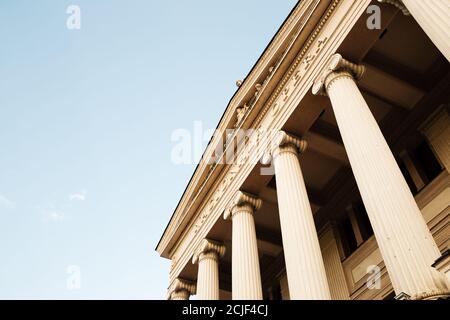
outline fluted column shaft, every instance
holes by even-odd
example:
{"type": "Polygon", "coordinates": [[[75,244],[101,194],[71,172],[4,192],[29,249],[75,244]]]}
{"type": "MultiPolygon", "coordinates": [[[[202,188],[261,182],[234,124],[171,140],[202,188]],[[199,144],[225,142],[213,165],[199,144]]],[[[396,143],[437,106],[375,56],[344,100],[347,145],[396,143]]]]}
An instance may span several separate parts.
{"type": "Polygon", "coordinates": [[[397,294],[403,292],[414,297],[418,297],[425,292],[442,291],[448,290],[444,276],[430,266],[441,255],[389,147],[385,140],[379,127],[355,82],[354,75],[346,71],[350,64],[337,54],[332,61],[330,69],[325,82],[325,87],[332,104],[337,122],[352,169],[384,260],[394,288],[397,294]]]}
{"type": "Polygon", "coordinates": [[[225,219],[231,218],[232,222],[232,300],[263,300],[262,288],[255,224],[253,215],[255,210],[259,209],[262,203],[261,200],[240,191],[238,191],[226,210],[224,214],[225,219]]]}
{"type": "Polygon", "coordinates": [[[402,0],[403,3],[414,18],[432,41],[445,57],[450,61],[450,0],[402,0]]]}
{"type": "Polygon", "coordinates": [[[218,256],[216,252],[209,252],[207,253],[201,253],[199,259],[199,265],[197,285],[197,295],[199,300],[219,300],[219,277],[218,256]]]}
{"type": "Polygon", "coordinates": [[[255,226],[253,215],[253,210],[250,205],[234,207],[232,217],[232,296],[233,300],[260,300],[263,298],[262,293],[262,288],[258,253],[255,226]]]}
{"type": "Polygon", "coordinates": [[[330,295],[319,242],[305,185],[298,158],[297,147],[291,144],[284,144],[277,148],[273,157],[276,181],[279,212],[283,245],[290,297],[292,300],[307,299],[330,299],[330,295]]]}
{"type": "Polygon", "coordinates": [[[225,247],[219,243],[206,239],[201,242],[199,249],[193,257],[193,262],[194,264],[198,262],[197,292],[198,300],[219,300],[219,259],[225,254],[225,247]]]}

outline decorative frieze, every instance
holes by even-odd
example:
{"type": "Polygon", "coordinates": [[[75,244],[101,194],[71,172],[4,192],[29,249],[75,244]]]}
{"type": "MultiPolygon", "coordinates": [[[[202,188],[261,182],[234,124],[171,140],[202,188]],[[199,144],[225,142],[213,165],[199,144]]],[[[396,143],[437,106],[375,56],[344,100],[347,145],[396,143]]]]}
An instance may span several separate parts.
{"type": "MultiPolygon", "coordinates": [[[[267,126],[260,123],[268,110],[272,108],[272,113],[268,116],[271,118],[264,123],[272,122],[272,119],[278,116],[279,109],[294,90],[293,88],[299,86],[299,81],[308,68],[299,68],[294,75],[294,71],[301,63],[310,49],[314,52],[314,60],[321,51],[328,40],[328,36],[321,37],[316,39],[326,22],[341,0],[333,0],[333,1],[323,18],[301,52],[278,88],[271,97],[255,122],[255,127],[259,130],[268,130],[267,126]],[[284,93],[281,98],[280,102],[274,100],[279,97],[280,87],[285,87],[284,93]],[[313,40],[317,40],[316,44],[313,40]]],[[[217,202],[218,199],[222,197],[223,192],[233,180],[245,159],[249,157],[255,150],[247,147],[240,156],[240,161],[231,165],[230,171],[211,198],[196,221],[193,232],[197,233],[200,228],[204,223],[217,202]]],[[[239,123],[248,112],[251,112],[251,106],[242,113],[239,123]]],[[[273,72],[272,67],[271,69],[269,73],[273,72]]]]}
{"type": "MultiPolygon", "coordinates": [[[[357,20],[358,16],[364,12],[365,8],[370,1],[352,2],[344,2],[345,6],[340,9],[338,19],[343,19],[342,27],[325,27],[326,23],[338,6],[341,0],[333,0],[321,20],[306,42],[298,56],[253,123],[255,131],[263,131],[270,133],[263,136],[256,134],[250,138],[248,144],[240,152],[238,161],[226,167],[223,174],[218,179],[218,183],[209,188],[212,190],[211,195],[206,197],[207,202],[199,209],[199,213],[191,229],[186,231],[179,245],[171,251],[179,257],[174,274],[178,273],[186,262],[186,255],[189,250],[189,244],[197,242],[199,237],[206,235],[207,230],[225,207],[227,200],[234,188],[238,188],[244,176],[248,173],[267,150],[267,146],[273,138],[275,133],[274,129],[281,126],[287,118],[294,105],[292,98],[298,99],[300,95],[306,94],[308,85],[311,81],[311,73],[316,72],[316,68],[306,68],[306,64],[300,65],[303,59],[312,51],[316,53],[315,60],[309,63],[316,63],[323,60],[323,55],[327,55],[329,51],[336,49],[340,41],[344,40],[344,35],[357,20]],[[291,88],[286,91],[283,97],[280,95],[287,85],[291,88]],[[338,40],[329,41],[338,34],[338,40]],[[356,13],[348,16],[349,9],[356,13]]],[[[305,22],[312,13],[313,9],[305,14],[305,22]]],[[[248,112],[252,111],[251,106],[248,112]]]]}

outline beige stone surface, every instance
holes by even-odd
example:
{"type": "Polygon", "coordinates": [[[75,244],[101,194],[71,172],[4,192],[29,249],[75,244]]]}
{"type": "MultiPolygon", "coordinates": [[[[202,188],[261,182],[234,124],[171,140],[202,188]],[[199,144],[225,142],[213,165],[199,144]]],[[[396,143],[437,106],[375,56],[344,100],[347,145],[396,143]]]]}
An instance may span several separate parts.
{"type": "Polygon", "coordinates": [[[304,0],[299,2],[248,76],[239,86],[218,126],[218,134],[213,137],[157,247],[159,254],[172,260],[169,276],[168,298],[185,300],[197,292],[197,299],[258,299],[278,297],[286,299],[384,299],[393,293],[405,293],[415,298],[432,298],[449,291],[447,263],[432,266],[450,239],[450,179],[450,131],[447,101],[450,78],[448,63],[438,52],[449,58],[449,1],[430,0],[429,5],[415,0],[386,0],[412,16],[403,15],[392,5],[382,5],[381,29],[368,31],[366,25],[368,0],[304,0]],[[376,237],[365,238],[354,213],[350,212],[351,228],[358,246],[354,252],[345,253],[342,235],[323,227],[350,213],[345,210],[358,199],[360,193],[376,237]],[[223,143],[220,136],[228,129],[259,129],[265,134],[249,137],[247,145],[232,134],[230,140],[245,145],[224,144],[225,150],[238,149],[238,160],[230,164],[209,164],[215,149],[223,143]],[[407,149],[420,143],[421,131],[444,170],[430,182],[407,149]],[[367,289],[368,266],[380,267],[380,289],[367,289]],[[420,192],[413,198],[396,161],[403,163],[420,192]],[[267,152],[272,157],[273,173],[261,174],[260,159],[267,152]],[[221,215],[232,221],[222,221],[221,215]]]}

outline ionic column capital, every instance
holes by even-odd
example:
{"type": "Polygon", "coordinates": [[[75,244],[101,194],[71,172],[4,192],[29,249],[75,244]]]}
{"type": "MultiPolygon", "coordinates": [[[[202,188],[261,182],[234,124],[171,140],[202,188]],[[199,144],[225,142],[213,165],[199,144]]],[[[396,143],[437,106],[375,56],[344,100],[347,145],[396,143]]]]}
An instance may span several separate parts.
{"type": "Polygon", "coordinates": [[[184,290],[179,290],[181,291],[175,291],[170,294],[169,300],[189,300],[190,294],[188,291],[184,290]]]}
{"type": "Polygon", "coordinates": [[[168,293],[168,299],[171,300],[186,300],[188,299],[190,295],[194,295],[196,292],[196,286],[193,282],[179,278],[176,278],[172,284],[169,288],[168,293]]]}
{"type": "Polygon", "coordinates": [[[327,91],[330,85],[336,80],[341,77],[351,77],[357,80],[361,79],[366,68],[362,65],[355,64],[345,59],[339,54],[334,54],[329,60],[324,69],[318,78],[314,83],[312,90],[313,94],[318,95],[327,95],[327,91]]]}
{"type": "Polygon", "coordinates": [[[207,239],[203,239],[199,247],[194,255],[192,259],[192,263],[195,264],[200,261],[208,258],[213,259],[218,261],[218,259],[224,256],[225,252],[225,245],[221,244],[218,242],[207,239]]]}
{"type": "Polygon", "coordinates": [[[406,7],[402,1],[403,0],[377,0],[379,1],[377,2],[390,4],[396,7],[401,10],[404,15],[410,15],[410,13],[408,9],[406,7]]]}
{"type": "Polygon", "coordinates": [[[289,152],[294,154],[297,156],[305,151],[307,147],[307,141],[290,134],[289,134],[284,131],[279,131],[273,140],[269,148],[268,152],[264,155],[263,159],[263,163],[268,164],[272,159],[285,152],[289,152]]]}
{"type": "Polygon", "coordinates": [[[262,205],[262,200],[250,194],[241,191],[237,191],[235,195],[230,202],[227,207],[224,213],[224,219],[226,220],[233,217],[236,212],[243,211],[248,211],[253,214],[254,211],[259,209],[262,205]]]}

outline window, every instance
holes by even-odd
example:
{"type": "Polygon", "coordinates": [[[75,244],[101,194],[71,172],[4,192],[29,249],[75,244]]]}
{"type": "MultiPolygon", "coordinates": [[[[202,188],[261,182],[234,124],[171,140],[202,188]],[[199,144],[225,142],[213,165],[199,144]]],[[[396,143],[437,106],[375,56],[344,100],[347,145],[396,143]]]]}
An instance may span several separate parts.
{"type": "Polygon", "coordinates": [[[416,146],[408,151],[404,151],[399,162],[399,167],[413,195],[415,195],[431,182],[442,172],[443,168],[435,156],[427,142],[424,140],[416,146]]]}
{"type": "Polygon", "coordinates": [[[374,233],[368,216],[363,203],[361,199],[349,207],[340,221],[338,225],[342,247],[345,257],[350,256],[359,246],[370,238],[374,233]]]}
{"type": "Polygon", "coordinates": [[[402,161],[400,161],[399,166],[402,173],[408,185],[410,190],[413,195],[416,195],[418,192],[419,191],[414,182],[404,162],[402,161]]]}
{"type": "Polygon", "coordinates": [[[361,201],[354,205],[354,210],[356,214],[357,219],[359,228],[362,236],[363,240],[364,241],[368,240],[374,233],[367,213],[364,205],[362,201],[361,201]]]}
{"type": "Polygon", "coordinates": [[[347,215],[340,223],[339,228],[340,235],[345,256],[347,257],[353,253],[357,248],[357,242],[355,236],[350,219],[347,215]]]}
{"type": "Polygon", "coordinates": [[[416,148],[411,151],[411,153],[414,163],[417,167],[425,183],[427,184],[434,180],[442,171],[442,167],[436,158],[433,152],[426,141],[421,142],[416,148]]]}

